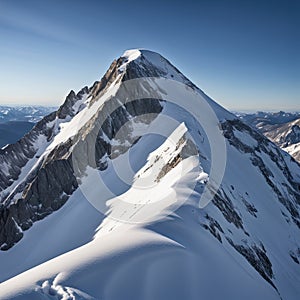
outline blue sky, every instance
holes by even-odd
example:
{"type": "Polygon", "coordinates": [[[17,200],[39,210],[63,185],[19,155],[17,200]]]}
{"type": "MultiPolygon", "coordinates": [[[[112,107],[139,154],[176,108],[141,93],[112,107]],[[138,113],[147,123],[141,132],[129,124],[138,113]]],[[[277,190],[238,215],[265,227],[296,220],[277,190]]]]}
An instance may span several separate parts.
{"type": "Polygon", "coordinates": [[[273,110],[300,110],[300,2],[295,0],[251,1],[244,0],[170,1],[123,1],[119,0],[103,1],[68,1],[0,0],[0,104],[28,104],[59,105],[71,89],[77,91],[86,85],[90,86],[96,80],[100,79],[114,58],[118,57],[128,48],[147,48],[161,53],[210,96],[228,109],[273,110]]]}

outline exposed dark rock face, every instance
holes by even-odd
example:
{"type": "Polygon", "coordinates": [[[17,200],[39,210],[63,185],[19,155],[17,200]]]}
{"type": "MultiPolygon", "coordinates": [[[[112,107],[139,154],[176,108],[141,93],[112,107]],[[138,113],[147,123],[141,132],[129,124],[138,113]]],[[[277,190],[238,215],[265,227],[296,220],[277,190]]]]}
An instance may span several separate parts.
{"type": "Polygon", "coordinates": [[[264,247],[262,249],[258,246],[257,245],[253,245],[250,247],[245,245],[241,245],[235,244],[234,243],[231,239],[227,237],[227,241],[242,255],[243,255],[250,264],[256,269],[259,274],[277,290],[277,289],[272,280],[273,276],[272,264],[270,260],[266,254],[264,247]]]}
{"type": "Polygon", "coordinates": [[[92,95],[92,99],[90,103],[90,106],[100,97],[102,92],[108,88],[113,81],[117,78],[118,74],[118,68],[122,63],[122,58],[117,59],[119,60],[114,60],[105,74],[101,79],[100,81],[96,81],[93,85],[89,90],[90,94],[92,95]]]}
{"type": "Polygon", "coordinates": [[[68,197],[77,187],[77,183],[73,173],[70,157],[64,158],[62,153],[67,151],[68,147],[61,146],[57,147],[57,151],[52,151],[49,156],[56,159],[52,160],[49,157],[47,161],[38,161],[39,157],[37,154],[40,148],[50,143],[53,139],[57,132],[56,126],[60,121],[67,120],[76,114],[78,109],[74,110],[74,104],[81,99],[88,89],[84,88],[76,95],[73,91],[68,95],[65,102],[57,111],[50,114],[37,123],[32,130],[16,143],[8,146],[3,150],[0,149],[0,191],[1,198],[0,201],[0,246],[1,250],[7,250],[20,240],[23,235],[22,230],[28,229],[35,221],[43,218],[55,210],[59,209],[66,201],[68,197]],[[24,181],[22,181],[12,189],[10,187],[19,177],[23,168],[27,163],[32,165],[37,164],[35,168],[28,174],[24,174],[24,181]]]}
{"type": "Polygon", "coordinates": [[[258,211],[253,204],[251,204],[244,199],[243,198],[243,203],[244,203],[248,211],[252,216],[257,217],[257,213],[258,211]]]}
{"type": "MultiPolygon", "coordinates": [[[[237,119],[235,120],[227,120],[221,123],[221,128],[225,137],[231,146],[235,148],[242,153],[250,157],[252,164],[256,167],[267,183],[274,192],[278,201],[288,210],[287,214],[281,212],[285,217],[287,222],[294,222],[300,229],[299,203],[299,184],[295,179],[291,173],[284,158],[283,152],[264,136],[249,126],[237,119]],[[278,175],[273,172],[272,163],[282,176],[280,185],[278,185],[278,175]],[[267,162],[266,158],[273,163],[267,162]]],[[[244,197],[241,192],[231,185],[228,189],[221,187],[214,197],[212,202],[219,210],[228,222],[234,224],[236,228],[242,230],[244,237],[241,241],[244,243],[234,242],[231,237],[232,233],[230,229],[227,233],[222,224],[217,222],[207,214],[206,219],[210,221],[201,225],[222,243],[226,239],[232,247],[240,253],[256,270],[259,274],[277,290],[274,281],[274,277],[271,260],[262,244],[253,243],[253,238],[250,231],[248,232],[247,227],[243,222],[243,216],[238,208],[234,206],[232,200],[240,201],[245,207],[247,212],[255,218],[258,218],[259,211],[253,204],[248,201],[249,193],[244,197]]],[[[300,260],[297,251],[290,251],[289,255],[294,262],[298,264],[300,260]]]]}
{"type": "Polygon", "coordinates": [[[58,109],[57,113],[57,117],[61,119],[64,119],[68,117],[72,117],[81,110],[82,107],[77,108],[79,109],[74,110],[74,108],[73,108],[77,101],[81,100],[84,95],[84,94],[88,94],[88,87],[84,87],[82,90],[81,89],[77,95],[72,89],[70,92],[66,98],[66,99],[63,105],[58,109]]]}
{"type": "Polygon", "coordinates": [[[239,228],[243,229],[243,223],[241,218],[234,208],[232,201],[230,199],[225,192],[220,189],[212,201],[212,202],[221,212],[225,218],[229,223],[233,223],[237,228],[239,228]]]}
{"type": "Polygon", "coordinates": [[[208,222],[201,225],[207,230],[216,238],[222,243],[221,233],[222,234],[224,234],[224,232],[222,228],[218,222],[207,214],[206,213],[205,218],[207,221],[208,222]]]}
{"type": "Polygon", "coordinates": [[[76,95],[72,90],[67,97],[65,102],[57,111],[50,114],[45,117],[35,125],[33,129],[20,140],[17,143],[9,145],[4,149],[0,149],[0,165],[2,166],[0,169],[0,187],[1,203],[6,196],[5,189],[8,187],[19,177],[21,170],[27,163],[31,159],[36,155],[41,145],[37,142],[41,136],[45,138],[44,143],[52,140],[56,133],[55,122],[56,119],[64,119],[72,117],[76,113],[72,107],[77,101],[81,99],[83,95],[88,89],[84,88],[76,95]]]}
{"type": "Polygon", "coordinates": [[[300,126],[296,124],[291,127],[291,130],[287,135],[284,141],[285,143],[285,147],[291,145],[291,144],[295,144],[300,142],[300,126]]]}
{"type": "MultiPolygon", "coordinates": [[[[123,147],[125,140],[121,141],[120,146],[112,148],[109,141],[113,140],[118,132],[127,122],[132,121],[135,117],[140,116],[139,121],[148,124],[162,111],[161,99],[139,99],[140,91],[132,91],[132,97],[137,100],[127,103],[120,93],[116,94],[114,98],[104,103],[87,124],[70,140],[58,145],[47,154],[26,177],[13,191],[6,190],[20,175],[22,168],[31,160],[38,161],[37,153],[39,149],[36,142],[41,136],[45,137],[46,142],[51,142],[57,133],[57,120],[68,120],[75,116],[85,105],[82,100],[85,95],[90,98],[90,106],[105,92],[120,73],[118,69],[125,59],[121,58],[113,63],[103,78],[89,89],[85,87],[77,95],[73,90],[69,93],[63,105],[55,112],[45,117],[23,138],[15,144],[9,146],[4,150],[0,150],[0,164],[7,166],[0,169],[1,204],[0,209],[0,250],[7,250],[23,237],[22,231],[31,227],[34,222],[43,218],[61,207],[78,186],[72,163],[72,147],[76,147],[76,151],[83,154],[77,167],[84,171],[88,165],[103,170],[107,167],[107,161],[128,150],[129,146],[123,147]],[[89,151],[91,143],[95,146],[92,155],[89,151]]],[[[145,76],[145,70],[141,71],[139,65],[131,63],[119,79],[123,81],[145,76]]],[[[128,145],[133,144],[138,137],[130,140],[130,134],[126,134],[128,145]]],[[[159,76],[160,72],[150,71],[149,76],[159,76]]],[[[129,125],[128,130],[132,130],[129,125]]]]}
{"type": "Polygon", "coordinates": [[[290,213],[295,224],[300,228],[300,217],[299,213],[300,195],[300,187],[298,182],[295,182],[284,159],[282,154],[267,138],[239,120],[228,120],[221,124],[225,137],[227,138],[230,144],[241,152],[249,154],[253,165],[258,168],[268,184],[273,189],[279,200],[287,209],[290,213]],[[274,175],[270,169],[266,165],[262,157],[263,152],[269,157],[270,157],[285,177],[287,183],[283,183],[287,190],[288,194],[279,189],[274,181],[274,175]],[[234,135],[234,130],[247,133],[257,141],[257,146],[252,147],[244,143],[234,135]]]}
{"type": "MultiPolygon", "coordinates": [[[[184,135],[176,146],[176,151],[180,147],[182,146],[180,153],[170,160],[165,164],[157,176],[157,177],[155,181],[158,182],[169,172],[174,168],[184,159],[191,156],[197,155],[199,154],[197,149],[193,142],[184,135]]],[[[156,161],[158,161],[162,157],[158,156],[157,155],[156,161]]]]}
{"type": "Polygon", "coordinates": [[[142,116],[139,120],[145,122],[143,123],[148,124],[156,118],[157,114],[161,112],[162,106],[158,99],[143,99],[143,103],[142,106],[140,100],[130,102],[118,107],[110,114],[106,113],[111,110],[107,107],[112,104],[109,102],[105,103],[103,107],[99,110],[91,121],[79,131],[79,132],[74,138],[73,143],[76,144],[76,152],[81,154],[75,156],[81,159],[78,162],[79,173],[84,173],[87,166],[104,170],[107,166],[108,159],[113,159],[125,152],[136,142],[139,137],[137,136],[131,136],[131,132],[132,128],[130,123],[137,117],[142,116]],[[120,144],[112,147],[110,142],[117,137],[123,139],[118,141],[120,144]],[[118,132],[122,127],[123,133],[119,136],[118,132]],[[147,118],[143,118],[143,114],[147,114],[147,118]],[[95,145],[93,150],[89,145],[95,145]],[[85,136],[83,139],[80,137],[85,136]],[[123,124],[129,124],[126,126],[123,124]]]}
{"type": "Polygon", "coordinates": [[[14,199],[14,201],[8,205],[3,205],[0,209],[0,220],[1,224],[0,231],[0,236],[1,250],[6,250],[13,246],[23,235],[22,230],[26,230],[31,227],[34,222],[43,218],[59,208],[65,203],[69,196],[78,186],[76,179],[73,174],[70,160],[56,160],[39,169],[33,181],[28,185],[26,187],[21,198],[14,199]]]}
{"type": "Polygon", "coordinates": [[[289,253],[291,258],[292,258],[292,259],[296,264],[300,264],[300,260],[299,262],[300,256],[300,248],[298,248],[295,252],[291,250],[289,253]]]}
{"type": "MultiPolygon", "coordinates": [[[[233,206],[231,201],[224,191],[220,190],[215,196],[212,202],[220,211],[224,217],[229,223],[233,223],[237,229],[241,229],[245,237],[242,241],[245,244],[238,244],[234,243],[230,236],[232,235],[232,231],[228,229],[228,233],[223,229],[219,222],[207,214],[204,217],[206,221],[200,224],[213,235],[218,241],[222,243],[222,237],[226,239],[232,247],[242,255],[255,269],[259,274],[277,290],[277,289],[272,280],[273,276],[272,263],[267,255],[266,250],[264,246],[261,242],[258,244],[252,244],[252,246],[248,246],[248,239],[252,239],[250,235],[245,229],[243,225],[242,220],[237,211],[233,206]]],[[[257,211],[252,205],[249,212],[254,216],[257,211]]],[[[294,261],[295,255],[291,256],[294,261]]],[[[250,204],[248,202],[247,209],[250,204]]]]}
{"type": "Polygon", "coordinates": [[[50,139],[51,135],[51,130],[47,126],[48,122],[54,121],[56,114],[52,113],[46,117],[36,124],[36,126],[23,138],[16,143],[11,145],[7,146],[4,150],[0,149],[0,162],[1,166],[7,166],[0,169],[0,193],[13,183],[13,181],[17,179],[20,174],[22,167],[27,163],[29,159],[33,158],[36,153],[38,149],[34,145],[35,140],[37,139],[40,134],[42,134],[48,138],[46,139],[50,139]]]}

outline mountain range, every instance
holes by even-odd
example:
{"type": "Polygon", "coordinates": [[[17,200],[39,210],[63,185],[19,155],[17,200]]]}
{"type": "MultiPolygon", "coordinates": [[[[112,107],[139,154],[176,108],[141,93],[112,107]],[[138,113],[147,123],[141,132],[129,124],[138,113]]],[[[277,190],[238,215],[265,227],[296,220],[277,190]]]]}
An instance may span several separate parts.
{"type": "Polygon", "coordinates": [[[0,299],[107,299],[111,300],[170,299],[298,299],[300,292],[300,166],[292,157],[242,119],[219,105],[198,88],[164,57],[152,50],[127,50],[122,56],[114,61],[101,79],[77,92],[71,91],[60,108],[41,119],[20,141],[0,149],[0,299]]]}
{"type": "Polygon", "coordinates": [[[35,123],[42,119],[46,115],[55,110],[56,108],[52,107],[34,106],[0,106],[0,148],[10,144],[14,143],[23,137],[25,134],[31,130],[35,123]]]}
{"type": "Polygon", "coordinates": [[[252,126],[253,126],[261,132],[272,141],[292,156],[300,163],[300,113],[295,112],[293,113],[289,113],[281,111],[277,113],[270,113],[260,112],[253,114],[239,114],[240,118],[245,122],[252,126]]]}

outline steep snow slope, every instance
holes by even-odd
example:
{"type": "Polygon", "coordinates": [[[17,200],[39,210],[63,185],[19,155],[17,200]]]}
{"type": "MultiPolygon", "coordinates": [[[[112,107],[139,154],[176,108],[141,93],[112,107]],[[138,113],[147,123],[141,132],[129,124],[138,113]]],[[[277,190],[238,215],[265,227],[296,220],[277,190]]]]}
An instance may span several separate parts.
{"type": "Polygon", "coordinates": [[[72,104],[79,108],[62,124],[39,154],[38,162],[33,166],[31,175],[15,181],[14,188],[22,191],[21,195],[12,194],[4,199],[5,220],[13,220],[13,225],[6,227],[11,249],[0,253],[0,298],[7,299],[249,299],[299,299],[300,224],[300,166],[271,142],[211,100],[159,54],[144,50],[130,50],[114,62],[101,81],[97,82],[72,104]],[[11,229],[26,230],[30,221],[33,226],[23,233],[23,238],[18,241],[11,229]],[[19,217],[21,202],[31,213],[19,217]],[[45,212],[51,215],[37,222],[34,216],[45,212]],[[60,199],[64,200],[51,210],[44,210],[60,199]],[[58,193],[47,195],[55,187],[58,193]],[[69,181],[73,187],[67,191],[69,181]]]}

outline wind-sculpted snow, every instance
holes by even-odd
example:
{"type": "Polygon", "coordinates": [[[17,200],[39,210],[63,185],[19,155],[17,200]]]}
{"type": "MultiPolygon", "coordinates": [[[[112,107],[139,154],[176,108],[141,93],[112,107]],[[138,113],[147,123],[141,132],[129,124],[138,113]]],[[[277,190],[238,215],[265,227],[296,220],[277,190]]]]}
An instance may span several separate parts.
{"type": "Polygon", "coordinates": [[[50,137],[38,154],[29,174],[23,166],[12,184],[14,188],[3,200],[0,232],[4,244],[0,253],[0,299],[103,299],[115,300],[168,299],[298,299],[300,274],[299,268],[300,254],[300,168],[298,164],[266,138],[215,103],[159,54],[145,50],[130,50],[114,62],[102,79],[76,96],[73,92],[63,106],[53,117],[50,137]],[[58,114],[63,120],[56,124],[58,114]]]}

